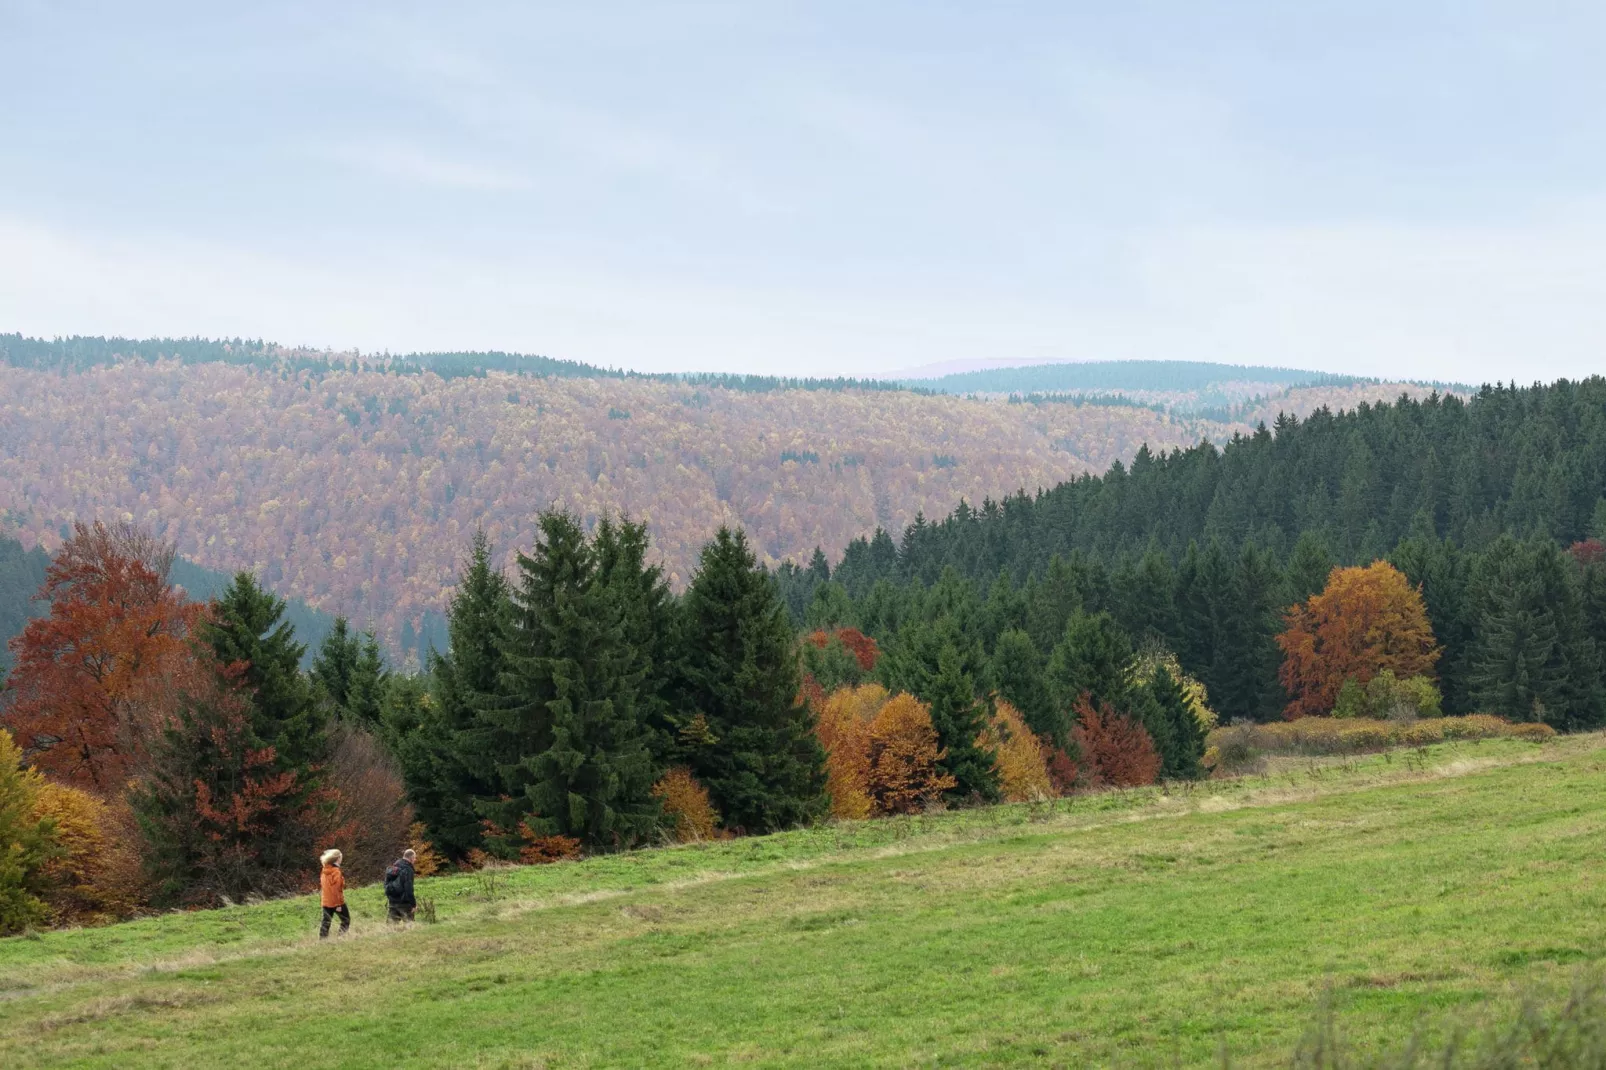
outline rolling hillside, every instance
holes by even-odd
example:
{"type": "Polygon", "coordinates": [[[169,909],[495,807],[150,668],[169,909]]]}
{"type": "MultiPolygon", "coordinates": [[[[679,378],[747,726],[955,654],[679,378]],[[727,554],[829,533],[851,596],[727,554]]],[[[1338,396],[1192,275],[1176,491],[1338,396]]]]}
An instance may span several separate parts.
{"type": "Polygon", "coordinates": [[[133,519],[176,541],[181,554],[209,570],[254,569],[279,593],[377,628],[394,651],[417,651],[439,627],[439,614],[473,530],[483,526],[503,556],[528,543],[533,515],[556,503],[589,520],[620,509],[647,521],[674,584],[688,578],[700,547],[720,524],[742,524],[768,563],[805,557],[818,545],[832,555],[879,526],[898,534],[919,514],[945,516],[955,504],[1049,486],[1131,457],[1143,443],[1164,450],[1247,431],[1258,420],[1396,396],[1399,385],[1366,383],[1298,388],[1225,421],[1186,418],[1143,406],[1048,398],[1012,403],[843,383],[728,377],[638,376],[503,354],[438,354],[392,360],[285,350],[257,343],[84,341],[24,345],[12,335],[0,371],[0,528],[30,546],[53,547],[63,526],[76,519],[133,519]]]}
{"type": "Polygon", "coordinates": [[[751,1066],[806,1067],[1185,1065],[1286,1065],[1325,996],[1344,1035],[1363,1052],[1399,1047],[1426,1021],[1430,1040],[1483,1013],[1510,1017],[1517,992],[1564,993],[1576,971],[1601,961],[1599,916],[1606,899],[1597,858],[1606,815],[1603,738],[1595,734],[1547,743],[1463,743],[1371,758],[1289,762],[1264,777],[1079,797],[1075,800],[829,826],[784,834],[420,881],[439,923],[387,931],[376,887],[353,894],[353,937],[319,944],[315,900],[302,898],[0,941],[0,1061],[39,1067],[456,1065],[507,1068],[751,1066]]]}

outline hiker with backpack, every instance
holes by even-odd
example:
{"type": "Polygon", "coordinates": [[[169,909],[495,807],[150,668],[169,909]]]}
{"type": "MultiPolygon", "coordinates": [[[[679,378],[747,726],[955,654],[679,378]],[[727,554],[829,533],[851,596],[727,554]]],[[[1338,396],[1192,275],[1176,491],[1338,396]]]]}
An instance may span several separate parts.
{"type": "Polygon", "coordinates": [[[344,878],[341,866],[343,855],[337,848],[324,851],[320,858],[322,866],[320,880],[322,915],[319,938],[324,940],[328,937],[332,919],[337,915],[340,919],[339,934],[344,935],[349,931],[351,920],[350,913],[344,898],[344,878]]]}
{"type": "Polygon", "coordinates": [[[412,921],[416,907],[414,884],[416,852],[409,848],[403,852],[402,857],[387,868],[384,879],[384,890],[387,900],[388,920],[393,923],[412,921]]]}

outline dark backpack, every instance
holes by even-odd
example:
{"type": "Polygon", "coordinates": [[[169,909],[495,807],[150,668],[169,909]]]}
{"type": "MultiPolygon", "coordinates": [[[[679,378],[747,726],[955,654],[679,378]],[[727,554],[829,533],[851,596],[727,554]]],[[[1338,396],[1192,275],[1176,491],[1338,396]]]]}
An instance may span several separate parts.
{"type": "Polygon", "coordinates": [[[388,899],[394,899],[399,897],[401,893],[400,889],[402,873],[399,864],[393,864],[386,871],[384,877],[384,893],[388,899]]]}

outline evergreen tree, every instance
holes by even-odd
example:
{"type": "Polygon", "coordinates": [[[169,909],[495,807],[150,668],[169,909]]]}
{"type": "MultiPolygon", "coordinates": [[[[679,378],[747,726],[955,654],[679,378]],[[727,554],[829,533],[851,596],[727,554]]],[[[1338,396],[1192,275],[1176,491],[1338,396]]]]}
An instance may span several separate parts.
{"type": "Polygon", "coordinates": [[[1162,759],[1161,777],[1167,779],[1198,779],[1204,775],[1202,760],[1205,749],[1205,732],[1188,707],[1181,685],[1165,667],[1161,665],[1141,688],[1135,705],[1140,717],[1154,741],[1162,759]]]}
{"type": "Polygon", "coordinates": [[[362,635],[358,656],[351,673],[349,689],[344,707],[345,716],[354,723],[372,730],[380,729],[382,717],[382,705],[390,676],[385,668],[376,636],[372,631],[362,635]]]}
{"type": "Polygon", "coordinates": [[[532,554],[518,556],[520,577],[500,639],[504,667],[499,695],[481,708],[503,757],[497,768],[506,799],[481,805],[504,833],[494,846],[510,854],[520,832],[574,837],[594,847],[625,848],[645,838],[657,824],[660,806],[650,791],[656,772],[639,699],[649,659],[627,641],[623,605],[600,578],[596,553],[571,515],[549,511],[538,518],[539,538],[532,554]]]}
{"type": "Polygon", "coordinates": [[[1323,590],[1335,565],[1326,540],[1318,531],[1309,529],[1300,534],[1285,570],[1285,600],[1287,604],[1298,604],[1323,590]]]}
{"type": "Polygon", "coordinates": [[[974,678],[966,671],[958,649],[948,642],[938,652],[936,671],[923,694],[916,694],[929,704],[932,723],[945,754],[940,764],[957,782],[949,797],[958,801],[978,797],[987,801],[997,801],[999,796],[995,754],[980,745],[978,739],[986,723],[986,706],[977,700],[974,678]]]}
{"type": "Polygon", "coordinates": [[[295,772],[309,791],[313,783],[312,768],[324,758],[327,745],[327,714],[312,698],[311,687],[299,668],[305,649],[295,638],[292,626],[282,619],[286,603],[260,587],[250,573],[240,572],[213,604],[211,616],[199,627],[200,638],[221,666],[238,670],[240,685],[251,694],[251,730],[262,745],[274,748],[277,770],[295,772]]]}
{"type": "Polygon", "coordinates": [[[666,764],[673,749],[673,709],[679,657],[677,611],[661,566],[647,563],[651,540],[645,524],[604,518],[599,522],[594,538],[599,580],[620,612],[626,641],[645,661],[637,704],[644,724],[651,730],[650,744],[659,765],[666,764]]]}
{"type": "Polygon", "coordinates": [[[676,711],[691,768],[728,824],[751,832],[767,832],[809,821],[825,813],[824,754],[813,732],[812,714],[799,700],[799,672],[793,649],[794,635],[772,581],[759,568],[742,532],[722,528],[702,552],[699,567],[683,599],[680,703],[676,711]]]}
{"type": "Polygon", "coordinates": [[[1067,715],[1054,703],[1047,686],[1041,654],[1025,631],[1017,628],[1005,632],[1000,636],[989,664],[989,683],[999,696],[1019,710],[1034,734],[1050,737],[1061,748],[1067,745],[1074,726],[1067,715]]]}
{"type": "Polygon", "coordinates": [[[1108,613],[1089,614],[1078,610],[1068,621],[1062,639],[1050,656],[1046,677],[1050,695],[1065,723],[1070,723],[1074,717],[1073,709],[1080,696],[1086,694],[1094,705],[1106,704],[1119,711],[1128,707],[1128,675],[1134,652],[1130,639],[1115,623],[1108,613]]]}
{"type": "Polygon", "coordinates": [[[336,710],[344,710],[348,707],[352,678],[362,652],[360,637],[350,628],[348,620],[343,616],[337,616],[329,632],[320,645],[311,665],[308,676],[316,694],[336,710]]]}
{"type": "MultiPolygon", "coordinates": [[[[508,581],[492,567],[488,539],[478,531],[447,611],[448,649],[432,657],[428,667],[430,698],[416,724],[399,723],[393,727],[400,740],[398,750],[410,796],[420,819],[430,829],[434,844],[451,858],[460,859],[470,850],[483,847],[483,810],[501,795],[499,734],[483,711],[500,689],[505,663],[500,640],[504,621],[512,611],[508,581]]],[[[405,715],[411,704],[399,703],[393,708],[405,715]]]]}
{"type": "Polygon", "coordinates": [[[1538,720],[1567,731],[1598,727],[1606,717],[1603,709],[1598,651],[1588,634],[1577,574],[1560,549],[1548,541],[1519,542],[1507,535],[1496,541],[1474,564],[1469,585],[1469,617],[1473,622],[1472,641],[1468,656],[1470,698],[1479,710],[1518,720],[1538,720]]]}

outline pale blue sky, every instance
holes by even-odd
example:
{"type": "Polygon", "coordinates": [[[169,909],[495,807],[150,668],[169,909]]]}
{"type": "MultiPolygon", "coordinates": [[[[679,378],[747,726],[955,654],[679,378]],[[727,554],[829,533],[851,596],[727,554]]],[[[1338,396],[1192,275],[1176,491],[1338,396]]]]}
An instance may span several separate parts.
{"type": "Polygon", "coordinates": [[[967,358],[1200,359],[1286,364],[1391,376],[1521,380],[1606,370],[1606,7],[1585,3],[1027,3],[145,4],[0,1],[0,329],[32,333],[239,334],[341,349],[503,348],[640,368],[850,375],[967,358]]]}

